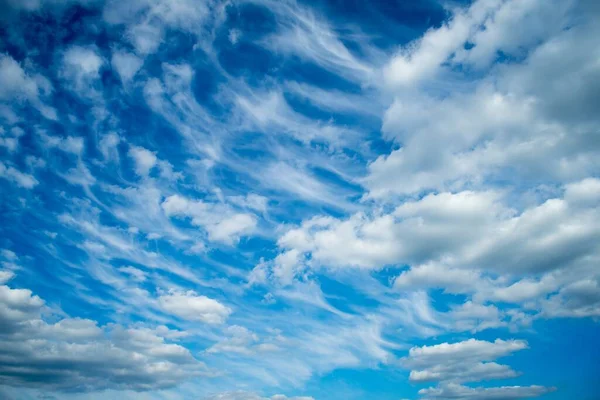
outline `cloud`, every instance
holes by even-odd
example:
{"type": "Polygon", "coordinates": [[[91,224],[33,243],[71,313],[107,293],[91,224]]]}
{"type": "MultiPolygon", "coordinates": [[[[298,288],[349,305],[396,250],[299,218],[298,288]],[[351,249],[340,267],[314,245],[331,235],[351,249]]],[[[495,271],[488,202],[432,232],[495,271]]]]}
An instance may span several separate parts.
{"type": "Polygon", "coordinates": [[[144,56],[156,52],[162,43],[166,31],[170,29],[182,30],[189,33],[199,33],[202,29],[206,18],[210,16],[209,7],[212,2],[198,4],[191,1],[174,2],[170,0],[163,0],[156,2],[144,0],[136,0],[125,5],[118,1],[110,0],[105,3],[103,11],[103,18],[108,24],[124,27],[126,40],[135,48],[138,54],[144,56]]]}
{"type": "MultiPolygon", "coordinates": [[[[444,367],[448,369],[446,373],[440,372],[436,375],[438,381],[452,380],[455,379],[453,368],[458,368],[459,372],[463,368],[468,366],[481,367],[480,362],[487,361],[491,361],[510,354],[516,351],[523,350],[528,347],[527,342],[520,340],[506,340],[497,339],[493,342],[482,341],[474,339],[470,339],[462,342],[450,343],[444,343],[432,346],[414,347],[410,349],[407,357],[403,359],[403,365],[410,367],[412,376],[427,376],[435,373],[428,369],[444,367]]],[[[476,374],[464,377],[470,379],[477,379],[480,377],[476,374]]],[[[485,375],[485,367],[480,371],[485,375]]]]}
{"type": "Polygon", "coordinates": [[[554,388],[550,388],[539,386],[507,386],[487,388],[480,387],[474,388],[464,386],[456,384],[449,384],[438,388],[421,389],[418,393],[426,399],[495,399],[500,400],[529,398],[538,397],[548,393],[554,391],[554,388]]]}
{"type": "Polygon", "coordinates": [[[153,167],[156,165],[158,159],[154,153],[144,148],[136,146],[131,146],[128,154],[133,160],[135,164],[135,171],[139,176],[143,177],[148,175],[153,167]]]}
{"type": "Polygon", "coordinates": [[[9,165],[8,166],[1,162],[0,163],[0,177],[1,177],[15,183],[19,187],[27,189],[31,189],[39,183],[37,179],[33,176],[29,174],[20,171],[9,165]]]}
{"type": "Polygon", "coordinates": [[[220,242],[230,245],[236,244],[242,236],[247,236],[253,233],[257,223],[257,219],[255,215],[246,213],[239,213],[226,204],[206,202],[201,200],[190,200],[176,194],[165,199],[161,206],[167,216],[184,217],[190,217],[193,225],[202,226],[207,231],[209,239],[213,241],[220,242]]]}
{"type": "Polygon", "coordinates": [[[19,387],[33,387],[54,391],[84,392],[111,389],[144,391],[172,387],[192,377],[209,374],[206,367],[194,358],[187,349],[179,345],[166,342],[164,338],[148,330],[136,328],[130,329],[117,325],[98,326],[96,320],[62,317],[54,318],[54,323],[43,320],[42,313],[46,313],[44,301],[27,289],[14,289],[0,285],[0,356],[1,360],[0,379],[4,385],[19,387]]]}
{"type": "Polygon", "coordinates": [[[564,26],[564,18],[573,2],[553,2],[551,7],[544,1],[516,1],[481,0],[473,2],[468,8],[455,7],[451,11],[451,18],[440,27],[430,29],[418,39],[402,47],[383,70],[386,82],[401,87],[416,85],[435,77],[446,63],[484,68],[497,58],[499,52],[508,55],[521,55],[522,49],[530,47],[556,33],[564,26]]]}
{"type": "Polygon", "coordinates": [[[95,99],[101,96],[98,88],[100,75],[100,71],[104,64],[104,60],[98,52],[97,48],[90,46],[71,46],[64,52],[62,69],[60,70],[60,74],[65,81],[68,87],[83,98],[95,99]]]}
{"type": "MultiPolygon", "coordinates": [[[[584,82],[594,82],[597,69],[593,67],[595,46],[589,39],[598,33],[594,24],[584,18],[575,30],[556,30],[552,38],[529,51],[523,62],[501,64],[479,79],[455,82],[449,89],[440,88],[438,95],[424,89],[395,93],[395,99],[384,116],[383,131],[385,136],[397,143],[400,147],[385,155],[381,155],[369,165],[369,174],[363,179],[371,198],[383,199],[435,190],[444,190],[471,187],[499,178],[518,186],[520,179],[529,182],[556,181],[566,183],[593,175],[599,168],[593,153],[597,151],[590,122],[599,122],[588,106],[597,94],[597,88],[584,82]],[[560,76],[571,75],[574,80],[567,86],[560,76]],[[510,174],[515,169],[519,169],[519,174],[510,174]]],[[[510,1],[503,3],[501,10],[514,9],[528,19],[545,18],[562,22],[527,25],[512,20],[490,18],[492,24],[507,23],[506,31],[514,31],[511,24],[516,23],[526,29],[554,31],[570,21],[572,2],[563,2],[547,8],[545,2],[532,1],[526,2],[510,1]],[[541,12],[525,11],[530,7],[541,12]]],[[[429,61],[423,61],[423,66],[416,60],[411,70],[425,73],[429,61]]],[[[485,6],[495,2],[474,2],[472,8],[485,6]]],[[[497,43],[489,46],[489,54],[497,54],[497,43]]],[[[508,46],[518,52],[522,45],[515,43],[508,46]]],[[[493,33],[487,30],[477,30],[482,36],[493,33]]]]}
{"type": "Polygon", "coordinates": [[[430,29],[416,41],[401,49],[396,56],[392,58],[388,65],[384,69],[384,75],[387,82],[393,85],[406,86],[418,83],[423,79],[431,77],[440,66],[444,62],[453,54],[455,50],[465,42],[473,30],[487,18],[501,2],[497,1],[483,1],[475,1],[467,10],[456,10],[452,18],[437,29],[430,29]]]}
{"type": "Polygon", "coordinates": [[[15,103],[27,101],[46,118],[52,120],[57,120],[56,110],[42,102],[41,97],[47,97],[53,90],[51,83],[46,78],[39,74],[30,75],[22,68],[21,64],[9,55],[4,54],[0,54],[0,101],[15,101],[15,103]]]}
{"type": "Polygon", "coordinates": [[[231,392],[223,393],[215,395],[208,397],[203,400],[315,400],[311,397],[304,396],[296,397],[288,397],[284,395],[279,394],[268,397],[263,397],[253,393],[239,391],[237,392],[231,392]]]}
{"type": "Polygon", "coordinates": [[[118,51],[113,53],[111,61],[112,66],[116,71],[120,78],[123,84],[126,84],[132,80],[132,79],[140,69],[143,63],[142,59],[130,53],[122,51],[118,51]]]}
{"type": "Polygon", "coordinates": [[[0,270],[0,284],[3,284],[7,282],[14,277],[14,273],[12,271],[4,270],[0,270]]]}
{"type": "Polygon", "coordinates": [[[266,1],[257,1],[256,3],[263,5],[276,15],[279,31],[264,40],[263,45],[273,51],[285,54],[295,54],[326,69],[350,80],[361,82],[368,82],[375,71],[373,66],[353,54],[336,33],[327,21],[323,20],[309,9],[301,6],[295,2],[289,1],[278,2],[266,1]]]}
{"type": "Polygon", "coordinates": [[[333,146],[338,146],[347,141],[352,140],[352,137],[357,135],[352,131],[328,122],[315,121],[293,110],[286,101],[282,93],[273,91],[273,92],[257,94],[250,98],[246,97],[238,96],[236,100],[237,104],[242,111],[246,113],[259,128],[265,130],[273,130],[287,134],[304,143],[310,143],[311,141],[328,143],[333,146]]]}
{"type": "Polygon", "coordinates": [[[414,347],[409,350],[408,356],[402,359],[401,363],[411,370],[409,380],[416,382],[436,381],[441,382],[436,388],[421,389],[418,393],[426,399],[467,399],[471,398],[484,399],[501,399],[535,397],[549,392],[555,389],[538,386],[524,387],[470,388],[459,384],[465,382],[475,382],[484,380],[513,378],[520,375],[506,365],[502,365],[492,361],[498,358],[507,356],[514,352],[526,349],[528,345],[525,341],[517,340],[504,340],[498,339],[493,342],[470,339],[462,342],[452,343],[446,343],[430,346],[414,347]]]}
{"type": "Polygon", "coordinates": [[[102,155],[106,161],[119,161],[119,153],[117,147],[121,140],[120,136],[113,132],[110,132],[104,135],[103,135],[99,142],[98,146],[100,151],[102,155]]]}
{"type": "Polygon", "coordinates": [[[209,238],[214,241],[220,241],[225,243],[232,244],[239,239],[239,236],[251,234],[256,226],[256,219],[253,215],[247,214],[235,214],[230,217],[219,222],[215,225],[208,228],[209,238]]]}
{"type": "Polygon", "coordinates": [[[576,281],[565,286],[556,294],[543,301],[542,314],[547,317],[575,317],[580,318],[600,316],[600,297],[599,293],[600,283],[600,277],[596,276],[576,281]]]}
{"type": "Polygon", "coordinates": [[[4,100],[11,99],[17,99],[21,98],[26,99],[33,99],[38,97],[38,87],[35,80],[26,75],[19,63],[10,56],[3,54],[0,57],[0,82],[2,89],[0,92],[0,99],[4,100]]]}
{"type": "MultiPolygon", "coordinates": [[[[7,54],[0,55],[0,175],[2,220],[0,242],[14,250],[0,253],[0,377],[3,395],[29,398],[48,393],[62,399],[126,398],[189,398],[274,400],[310,398],[291,396],[311,384],[311,392],[352,399],[375,397],[363,380],[374,369],[385,380],[403,368],[410,371],[408,393],[426,398],[520,398],[545,394],[553,389],[526,384],[529,365],[510,366],[509,356],[539,343],[535,333],[539,320],[554,318],[599,318],[600,192],[598,153],[598,7],[593,1],[477,0],[465,5],[434,2],[387,7],[372,1],[367,8],[351,4],[342,11],[326,2],[317,6],[289,0],[195,1],[158,0],[59,2],[41,0],[12,5],[0,44],[7,54]],[[351,387],[322,378],[342,368],[354,377],[351,387]],[[492,380],[517,378],[519,386],[491,385],[492,380]],[[527,341],[510,339],[527,327],[527,341]],[[26,283],[30,289],[5,286],[26,283]]],[[[572,387],[589,387],[585,374],[573,374],[572,387]]],[[[550,336],[545,339],[564,351],[567,337],[550,336]]]]}
{"type": "Polygon", "coordinates": [[[164,311],[175,315],[186,320],[194,321],[198,321],[210,324],[220,324],[224,323],[232,312],[231,308],[227,307],[216,300],[197,294],[193,291],[181,292],[173,291],[163,295],[158,298],[158,302],[160,306],[164,311]]]}
{"type": "MultiPolygon", "coordinates": [[[[329,217],[316,217],[303,223],[300,227],[292,228],[282,235],[278,243],[283,253],[292,250],[311,256],[311,267],[380,269],[387,265],[410,265],[411,269],[402,273],[394,284],[399,288],[443,288],[450,292],[473,293],[476,285],[495,286],[479,277],[486,272],[492,274],[509,271],[518,274],[533,272],[550,272],[577,265],[589,272],[591,265],[584,260],[598,255],[598,241],[600,233],[591,223],[599,212],[590,196],[586,203],[571,203],[564,199],[554,198],[520,213],[501,204],[498,192],[464,192],[431,194],[416,201],[407,201],[388,214],[375,215],[355,214],[346,219],[337,219],[329,217]]],[[[504,289],[495,294],[499,300],[503,292],[511,289],[504,289]]],[[[552,291],[554,283],[547,288],[552,291]]]]}

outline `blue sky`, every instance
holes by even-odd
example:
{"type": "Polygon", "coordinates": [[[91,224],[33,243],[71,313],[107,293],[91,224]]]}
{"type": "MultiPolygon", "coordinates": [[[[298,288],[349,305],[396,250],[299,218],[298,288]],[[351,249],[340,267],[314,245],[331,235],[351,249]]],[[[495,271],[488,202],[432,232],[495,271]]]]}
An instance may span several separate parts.
{"type": "Polygon", "coordinates": [[[213,0],[3,0],[0,23],[0,397],[8,399],[391,400],[416,399],[597,399],[600,392],[600,139],[600,6],[592,0],[361,1],[213,0]]]}

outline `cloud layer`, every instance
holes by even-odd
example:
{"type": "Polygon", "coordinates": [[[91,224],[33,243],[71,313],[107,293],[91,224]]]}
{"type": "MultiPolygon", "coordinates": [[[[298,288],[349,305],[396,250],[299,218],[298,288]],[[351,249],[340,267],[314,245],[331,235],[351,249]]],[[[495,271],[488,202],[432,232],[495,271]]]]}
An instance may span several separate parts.
{"type": "Polygon", "coordinates": [[[584,351],[573,338],[596,337],[600,312],[600,140],[599,6],[592,0],[477,0],[466,2],[308,2],[292,0],[172,1],[6,1],[0,19],[0,358],[0,397],[23,399],[51,396],[62,399],[122,398],[236,400],[396,399],[400,398],[451,399],[584,398],[594,394],[596,340],[588,339],[584,351]],[[565,368],[565,354],[579,361],[565,368]]]}

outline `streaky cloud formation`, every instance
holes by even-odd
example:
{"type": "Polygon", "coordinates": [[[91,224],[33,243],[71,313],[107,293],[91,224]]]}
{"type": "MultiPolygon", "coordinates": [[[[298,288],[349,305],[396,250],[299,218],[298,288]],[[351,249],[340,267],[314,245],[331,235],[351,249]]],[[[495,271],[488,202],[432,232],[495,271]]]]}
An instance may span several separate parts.
{"type": "Polygon", "coordinates": [[[158,0],[10,0],[1,3],[0,25],[0,399],[25,399],[380,400],[417,399],[593,399],[599,392],[600,325],[600,39],[600,8],[595,0],[490,0],[446,1],[158,0]]]}

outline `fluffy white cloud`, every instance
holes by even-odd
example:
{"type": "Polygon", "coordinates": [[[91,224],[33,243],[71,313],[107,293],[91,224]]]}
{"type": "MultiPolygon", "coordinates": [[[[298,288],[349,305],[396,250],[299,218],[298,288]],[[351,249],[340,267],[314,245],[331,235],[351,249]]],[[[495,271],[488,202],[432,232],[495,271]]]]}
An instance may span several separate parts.
{"type": "Polygon", "coordinates": [[[465,42],[473,31],[488,17],[501,2],[498,0],[483,0],[474,2],[468,10],[458,10],[448,23],[444,23],[441,27],[427,31],[421,38],[400,50],[384,69],[384,74],[387,82],[393,85],[406,86],[418,83],[423,79],[431,77],[440,66],[444,62],[453,54],[455,50],[465,42]]]}
{"type": "MultiPolygon", "coordinates": [[[[385,115],[383,129],[385,135],[399,144],[400,148],[378,158],[369,165],[369,175],[363,180],[371,198],[385,199],[432,190],[456,190],[466,186],[473,187],[497,178],[518,185],[519,181],[536,182],[558,181],[567,182],[597,174],[599,166],[595,153],[599,150],[593,136],[600,121],[589,105],[596,100],[598,90],[595,84],[600,73],[595,65],[597,47],[592,38],[598,36],[598,28],[592,21],[597,10],[589,10],[583,5],[590,18],[582,19],[575,29],[562,30],[558,27],[571,24],[567,10],[574,7],[575,2],[557,2],[550,8],[543,1],[505,1],[500,10],[510,9],[531,20],[543,19],[550,21],[558,18],[561,22],[528,25],[505,19],[489,19],[498,28],[501,23],[509,24],[502,30],[518,32],[510,24],[517,23],[525,29],[555,32],[550,39],[537,47],[533,46],[522,63],[508,63],[491,70],[489,74],[463,88],[461,84],[441,96],[435,96],[425,89],[398,93],[385,115]]],[[[494,55],[500,43],[482,44],[464,52],[477,56],[477,63],[484,62],[488,54],[494,55]]],[[[500,46],[503,52],[513,48],[518,54],[521,44],[499,34],[496,39],[488,38],[484,41],[509,40],[500,46]]],[[[417,72],[427,71],[429,57],[425,57],[422,69],[416,57],[411,69],[417,72]]],[[[542,32],[523,40],[540,40],[551,33],[542,32]]],[[[487,6],[495,1],[473,2],[473,8],[487,6]]],[[[476,29],[478,36],[492,35],[493,31],[476,29]]],[[[451,39],[440,35],[440,43],[451,39]]],[[[401,74],[410,80],[410,73],[401,74]]],[[[425,36],[434,36],[435,30],[425,36]]]]}
{"type": "Polygon", "coordinates": [[[27,289],[15,289],[2,285],[0,291],[0,378],[4,385],[19,387],[35,386],[46,390],[91,391],[110,389],[155,390],[174,386],[192,377],[209,374],[207,368],[192,356],[189,350],[177,344],[169,343],[154,331],[142,328],[128,329],[118,325],[99,326],[93,320],[53,316],[54,322],[48,322],[42,318],[42,312],[47,312],[44,301],[27,289]]]}
{"type": "Polygon", "coordinates": [[[447,398],[466,399],[475,398],[480,399],[501,399],[535,397],[553,390],[542,386],[520,387],[472,388],[460,385],[460,383],[487,380],[513,378],[519,374],[506,365],[498,364],[493,360],[527,348],[527,342],[519,340],[497,340],[493,342],[470,339],[461,342],[411,348],[407,357],[400,360],[404,366],[411,369],[410,376],[411,381],[419,382],[436,381],[441,382],[437,387],[419,390],[419,394],[428,399],[443,399],[447,398]]]}
{"type": "Polygon", "coordinates": [[[554,198],[520,212],[504,205],[502,196],[494,192],[473,192],[443,193],[427,195],[419,200],[405,202],[389,213],[377,215],[356,214],[346,219],[319,217],[306,221],[299,227],[288,230],[279,240],[281,262],[273,262],[273,269],[288,282],[305,267],[379,269],[387,265],[410,265],[409,269],[401,273],[394,282],[395,288],[403,292],[439,287],[447,292],[474,295],[478,302],[489,300],[518,303],[541,298],[566,285],[593,272],[594,262],[600,255],[600,232],[594,222],[599,218],[598,195],[594,178],[565,186],[564,198],[554,198]]]}
{"type": "Polygon", "coordinates": [[[551,5],[546,1],[533,0],[521,1],[480,0],[471,3],[470,7],[463,9],[457,7],[452,10],[452,17],[440,27],[428,30],[423,36],[400,49],[397,55],[393,57],[383,70],[386,82],[390,84],[403,87],[416,85],[435,77],[440,73],[446,63],[484,68],[496,59],[498,52],[519,56],[523,51],[564,28],[564,18],[574,2],[550,1],[551,5]]]}
{"type": "Polygon", "coordinates": [[[182,292],[172,291],[167,294],[162,295],[157,299],[160,306],[165,312],[173,314],[186,320],[194,321],[198,321],[210,324],[220,324],[224,323],[232,312],[231,308],[227,307],[216,300],[197,294],[193,291],[182,292]]]}
{"type": "Polygon", "coordinates": [[[497,339],[493,342],[489,342],[475,339],[470,339],[462,342],[450,343],[444,343],[430,346],[414,347],[410,349],[408,357],[404,359],[403,364],[412,368],[428,368],[434,366],[449,364],[460,364],[467,365],[470,363],[493,360],[516,351],[522,350],[527,348],[527,342],[520,340],[506,340],[497,339]]]}

